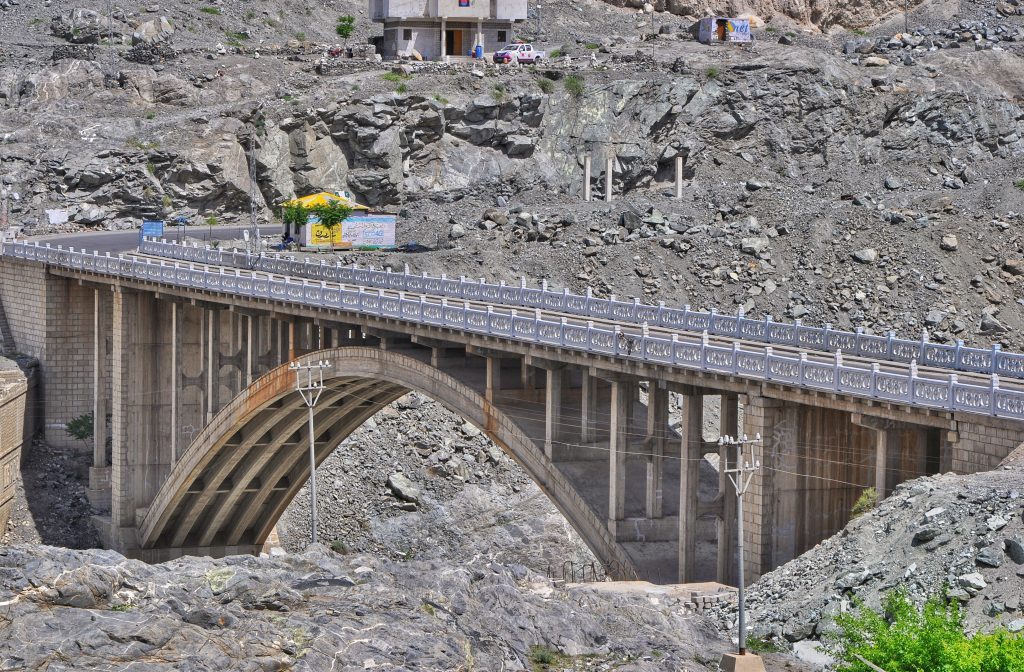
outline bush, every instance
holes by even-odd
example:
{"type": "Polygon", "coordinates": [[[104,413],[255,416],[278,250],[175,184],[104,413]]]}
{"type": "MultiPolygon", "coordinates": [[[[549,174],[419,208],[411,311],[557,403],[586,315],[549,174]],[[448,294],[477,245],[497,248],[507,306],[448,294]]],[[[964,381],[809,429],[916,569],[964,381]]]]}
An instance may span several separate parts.
{"type": "Polygon", "coordinates": [[[540,78],[537,80],[537,84],[541,91],[546,94],[550,94],[554,89],[554,83],[550,79],[544,78],[540,78]]]}
{"type": "Polygon", "coordinates": [[[94,436],[94,417],[92,413],[86,413],[71,420],[66,423],[65,428],[66,433],[73,438],[85,442],[91,441],[94,436]]]}
{"type": "Polygon", "coordinates": [[[715,67],[711,67],[707,69],[706,74],[707,78],[712,80],[718,78],[720,71],[715,67]]]}
{"type": "Polygon", "coordinates": [[[574,98],[582,98],[585,92],[585,81],[581,76],[573,75],[568,75],[564,80],[564,86],[566,91],[574,98]]]}
{"type": "Polygon", "coordinates": [[[349,551],[347,545],[343,541],[339,540],[335,540],[330,543],[330,547],[332,551],[338,554],[343,555],[347,555],[349,551]]]}
{"type": "Polygon", "coordinates": [[[400,83],[395,88],[395,92],[400,94],[404,94],[408,92],[408,86],[404,83],[400,83]]]}
{"type": "Polygon", "coordinates": [[[347,40],[352,34],[354,30],[354,24],[355,20],[353,16],[349,15],[345,15],[338,18],[336,26],[336,33],[343,39],[347,40]]]}
{"type": "Polygon", "coordinates": [[[1020,179],[1014,183],[1014,186],[1019,189],[1019,190],[1024,191],[1024,179],[1020,179]]]}
{"type": "Polygon", "coordinates": [[[387,72],[381,76],[383,80],[394,83],[399,83],[406,80],[411,79],[411,75],[403,73],[397,72],[387,72]]]}
{"type": "Polygon", "coordinates": [[[1024,669],[1024,636],[1010,634],[1004,630],[968,637],[963,630],[963,615],[956,600],[948,604],[936,595],[929,599],[921,610],[917,609],[903,590],[899,589],[888,594],[884,600],[883,614],[859,604],[857,611],[837,616],[838,633],[832,635],[826,648],[842,665],[837,669],[841,672],[874,672],[866,661],[889,672],[1014,672],[1024,669]]]}
{"type": "Polygon", "coordinates": [[[199,9],[200,13],[201,12],[212,15],[220,15],[222,11],[218,8],[213,6],[204,6],[199,9]]]}
{"type": "Polygon", "coordinates": [[[856,501],[851,510],[851,518],[855,518],[868,512],[876,507],[878,502],[878,495],[876,489],[872,487],[864,490],[856,501]]]}
{"type": "Polygon", "coordinates": [[[504,101],[507,95],[507,91],[504,85],[499,83],[494,86],[492,92],[492,97],[496,102],[500,103],[504,101]]]}

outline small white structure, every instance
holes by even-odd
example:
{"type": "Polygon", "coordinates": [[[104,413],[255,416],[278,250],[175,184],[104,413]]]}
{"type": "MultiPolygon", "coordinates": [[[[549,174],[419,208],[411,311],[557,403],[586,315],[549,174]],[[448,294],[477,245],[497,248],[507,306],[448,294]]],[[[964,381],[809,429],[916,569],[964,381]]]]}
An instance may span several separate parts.
{"type": "Polygon", "coordinates": [[[705,17],[698,22],[697,40],[705,44],[734,42],[746,43],[751,41],[750,23],[749,19],[721,17],[705,17]]]}
{"type": "Polygon", "coordinates": [[[384,31],[383,38],[379,45],[379,52],[384,59],[418,55],[424,60],[440,60],[452,56],[468,56],[474,54],[478,45],[483,53],[492,53],[512,41],[514,24],[527,19],[527,0],[369,0],[370,15],[375,22],[383,23],[384,31]]]}

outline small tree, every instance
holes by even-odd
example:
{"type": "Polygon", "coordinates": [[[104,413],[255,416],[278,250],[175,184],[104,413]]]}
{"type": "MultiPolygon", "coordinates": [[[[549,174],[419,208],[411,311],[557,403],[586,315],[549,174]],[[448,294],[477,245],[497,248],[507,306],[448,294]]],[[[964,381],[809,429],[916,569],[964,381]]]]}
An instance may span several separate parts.
{"type": "Polygon", "coordinates": [[[354,26],[355,20],[353,16],[349,15],[345,15],[338,18],[336,26],[336,33],[344,40],[348,40],[351,36],[354,30],[354,26]]]}
{"type": "Polygon", "coordinates": [[[65,428],[66,433],[73,438],[82,442],[88,445],[94,437],[94,415],[91,413],[87,413],[72,419],[66,423],[65,428]]]}
{"type": "Polygon", "coordinates": [[[353,209],[337,201],[315,206],[311,209],[313,214],[318,218],[321,224],[329,229],[332,233],[332,239],[336,228],[340,229],[342,222],[348,218],[352,213],[353,209]]]}

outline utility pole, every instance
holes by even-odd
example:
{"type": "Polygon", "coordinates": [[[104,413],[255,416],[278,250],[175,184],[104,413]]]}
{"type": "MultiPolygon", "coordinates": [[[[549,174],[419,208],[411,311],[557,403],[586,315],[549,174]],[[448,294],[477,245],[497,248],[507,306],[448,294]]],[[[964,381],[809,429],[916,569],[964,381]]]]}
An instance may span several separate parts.
{"type": "Polygon", "coordinates": [[[537,6],[537,38],[539,39],[542,33],[542,3],[538,1],[537,6]]]}
{"type": "Polygon", "coordinates": [[[909,0],[904,0],[904,6],[905,28],[905,34],[909,34],[909,0]]]}
{"type": "Polygon", "coordinates": [[[296,372],[296,387],[308,409],[309,450],[310,464],[310,522],[311,528],[310,537],[313,544],[317,543],[317,514],[315,445],[314,422],[314,410],[324,390],[323,371],[333,365],[327,361],[320,361],[315,364],[303,365],[294,362],[290,365],[290,369],[296,372]]]}
{"type": "Polygon", "coordinates": [[[109,51],[108,60],[109,58],[108,73],[109,80],[112,86],[113,84],[115,69],[114,32],[113,4],[113,0],[107,0],[108,18],[108,43],[109,51]]]}
{"type": "MultiPolygon", "coordinates": [[[[738,654],[740,658],[750,658],[746,651],[746,615],[745,611],[744,538],[743,500],[754,475],[760,468],[760,463],[755,460],[753,464],[744,461],[744,447],[749,444],[753,445],[761,442],[761,437],[758,433],[752,441],[745,436],[739,439],[727,436],[719,438],[719,446],[734,446],[736,450],[736,459],[735,468],[726,470],[729,480],[734,486],[737,498],[737,527],[738,575],[737,579],[739,612],[738,627],[738,654]]],[[[727,656],[723,658],[722,669],[734,669],[725,665],[727,656]]]]}
{"type": "Polygon", "coordinates": [[[250,188],[250,239],[248,247],[256,257],[261,249],[260,233],[258,221],[258,205],[256,196],[258,188],[256,177],[255,144],[255,137],[256,129],[254,125],[249,140],[249,166],[250,188]]]}

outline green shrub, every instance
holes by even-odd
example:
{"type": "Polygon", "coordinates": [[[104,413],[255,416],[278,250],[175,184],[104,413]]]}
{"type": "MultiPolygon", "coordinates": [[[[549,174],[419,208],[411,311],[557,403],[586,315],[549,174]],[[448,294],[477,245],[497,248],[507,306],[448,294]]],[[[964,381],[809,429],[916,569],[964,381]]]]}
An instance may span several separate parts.
{"type": "Polygon", "coordinates": [[[348,550],[347,545],[341,540],[335,540],[330,543],[330,547],[332,551],[341,555],[348,555],[348,550]]]}
{"type": "Polygon", "coordinates": [[[591,42],[591,43],[586,43],[585,48],[589,50],[596,50],[600,48],[600,44],[591,42]]]}
{"type": "Polygon", "coordinates": [[[153,111],[147,111],[145,114],[145,118],[148,120],[152,120],[156,117],[156,113],[153,111]]]}
{"type": "Polygon", "coordinates": [[[1020,179],[1014,183],[1014,186],[1019,189],[1019,190],[1024,191],[1024,179],[1020,179]]]}
{"type": "Polygon", "coordinates": [[[862,29],[854,28],[855,29],[851,29],[851,33],[857,36],[858,36],[862,37],[867,35],[866,31],[862,29]]]}
{"type": "Polygon", "coordinates": [[[878,495],[875,488],[871,487],[863,491],[856,501],[851,510],[851,518],[855,518],[868,512],[876,507],[878,502],[878,495]]]}
{"type": "Polygon", "coordinates": [[[578,99],[583,97],[585,90],[585,82],[583,77],[575,75],[568,75],[564,80],[564,86],[566,91],[573,97],[578,99]]]}
{"type": "Polygon", "coordinates": [[[537,80],[537,84],[541,91],[546,94],[551,94],[554,89],[554,83],[550,79],[544,78],[540,78],[537,80]]]}
{"type": "Polygon", "coordinates": [[[717,79],[720,74],[719,68],[713,67],[709,67],[706,72],[707,78],[711,80],[717,79]]]}
{"type": "Polygon", "coordinates": [[[746,648],[750,651],[757,654],[764,653],[777,653],[782,651],[781,647],[771,640],[755,636],[751,636],[746,638],[746,648]]]}
{"type": "Polygon", "coordinates": [[[773,26],[766,26],[765,28],[765,32],[771,34],[773,34],[777,32],[777,28],[773,26]]]}
{"type": "Polygon", "coordinates": [[[941,598],[933,595],[919,611],[901,588],[889,593],[884,600],[882,614],[860,604],[855,612],[838,615],[835,619],[840,631],[830,636],[826,648],[841,664],[839,672],[873,672],[866,661],[888,672],[1014,672],[1024,669],[1024,636],[1011,634],[1003,630],[967,637],[963,627],[963,613],[955,600],[948,604],[941,598]]]}
{"type": "Polygon", "coordinates": [[[295,33],[294,37],[300,42],[305,42],[307,38],[307,36],[305,32],[301,31],[296,33],[295,33]]]}
{"type": "Polygon", "coordinates": [[[499,83],[494,86],[492,90],[492,96],[495,101],[500,103],[504,101],[507,95],[507,91],[504,85],[499,83]]]}
{"type": "Polygon", "coordinates": [[[406,94],[409,90],[408,86],[404,83],[399,83],[395,88],[395,92],[401,94],[406,94]]]}
{"type": "Polygon", "coordinates": [[[562,50],[556,49],[552,51],[551,51],[549,55],[549,58],[554,59],[561,57],[563,54],[562,50]]]}
{"type": "Polygon", "coordinates": [[[204,6],[199,9],[200,13],[201,12],[212,15],[220,15],[221,11],[218,7],[210,6],[204,6]]]}
{"type": "Polygon", "coordinates": [[[381,76],[383,80],[394,83],[399,83],[406,80],[411,79],[411,75],[403,73],[397,72],[387,72],[381,76]]]}
{"type": "Polygon", "coordinates": [[[349,15],[345,15],[338,18],[336,26],[336,33],[343,39],[347,40],[353,34],[355,20],[353,16],[349,15]]]}
{"type": "Polygon", "coordinates": [[[92,413],[87,413],[72,419],[66,423],[65,428],[66,433],[73,438],[85,442],[90,441],[94,435],[94,417],[92,413]]]}

